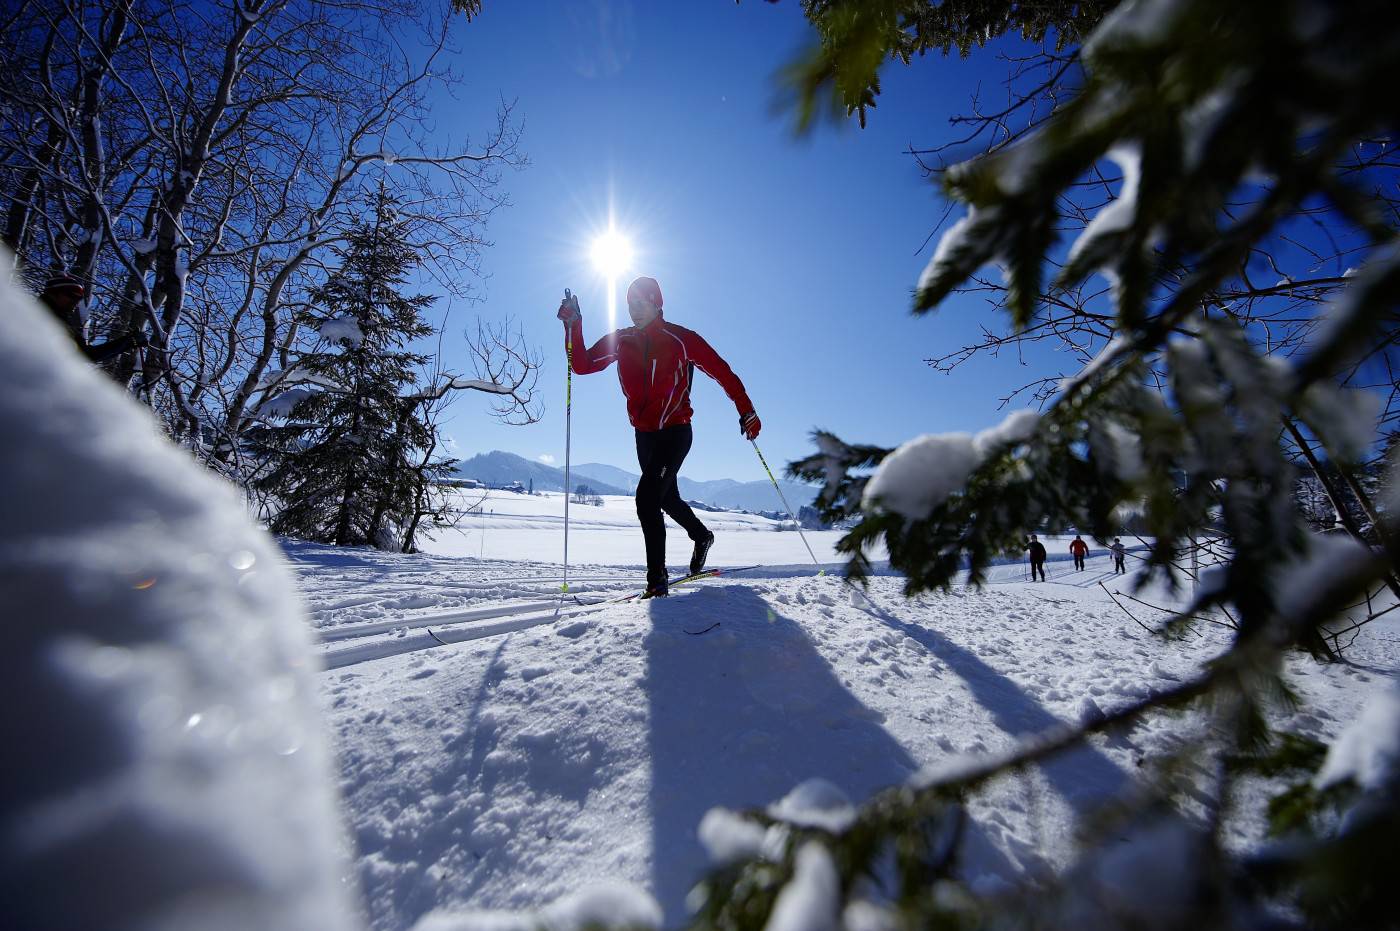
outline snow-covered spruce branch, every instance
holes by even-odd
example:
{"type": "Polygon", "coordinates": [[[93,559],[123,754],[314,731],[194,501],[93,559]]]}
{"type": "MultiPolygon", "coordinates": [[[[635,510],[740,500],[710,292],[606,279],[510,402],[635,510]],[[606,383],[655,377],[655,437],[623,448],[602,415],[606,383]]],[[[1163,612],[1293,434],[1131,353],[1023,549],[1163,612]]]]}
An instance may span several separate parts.
{"type": "MultiPolygon", "coordinates": [[[[1222,507],[1236,546],[1259,530],[1295,542],[1298,532],[1287,519],[1247,503],[1252,494],[1292,495],[1277,451],[1267,439],[1348,356],[1375,344],[1388,301],[1390,233],[1363,219],[1364,205],[1338,186],[1334,178],[1369,116],[1330,113],[1319,131],[1310,112],[1288,100],[1272,102],[1310,133],[1306,150],[1259,154],[1258,159],[1284,166],[1243,205],[1233,202],[1246,178],[1248,160],[1219,159],[1197,145],[1198,115],[1185,100],[1173,104],[1173,128],[1162,130],[1157,73],[1119,66],[1106,50],[1139,43],[1126,12],[1096,39],[1098,53],[1088,55],[1089,81],[1042,129],[1010,147],[948,171],[948,190],[970,204],[969,214],[944,236],[920,283],[916,309],[930,309],[989,262],[1001,263],[1008,273],[1006,308],[1016,329],[1030,326],[1045,295],[1059,295],[1101,269],[1113,280],[1115,337],[1051,404],[1043,432],[1070,431],[1091,454],[1060,445],[1061,456],[1028,455],[1020,462],[1003,461],[987,472],[936,469],[935,491],[902,489],[919,504],[872,517],[869,485],[855,502],[847,486],[842,517],[864,511],[868,517],[842,544],[860,571],[859,545],[884,538],[900,568],[924,567],[912,586],[944,584],[966,555],[975,576],[988,551],[978,541],[990,528],[1005,546],[1016,545],[1007,507],[1020,510],[1021,531],[1050,518],[1101,532],[1113,531],[1110,504],[1146,499],[1157,523],[1153,567],[1166,570],[1177,540],[1206,522],[1210,508],[1222,507]],[[1307,200],[1329,195],[1369,242],[1373,258],[1326,313],[1336,323],[1292,375],[1264,364],[1202,311],[1282,221],[1309,211],[1307,200]],[[1098,172],[1097,163],[1110,154],[1124,165],[1120,195],[1091,216],[1051,285],[1043,285],[1066,189],[1098,172]],[[1110,432],[1130,422],[1146,443],[1154,426],[1173,436],[1136,466],[1186,474],[1184,489],[1134,478],[1127,489],[1111,451],[1132,452],[1111,438],[1096,452],[1089,412],[1110,432]],[[1138,383],[1166,381],[1175,393],[1171,406],[1141,397],[1130,402],[1137,411],[1104,409],[1099,388],[1127,365],[1138,383]],[[918,499],[945,501],[970,477],[961,502],[931,513],[918,499]],[[1092,495],[1059,491],[1067,483],[1104,484],[1092,495]],[[1226,221],[1204,230],[1190,218],[1203,211],[1226,221]],[[1018,470],[1051,487],[1037,498],[1018,470]],[[1207,330],[1214,334],[1209,349],[1189,348],[1207,330]],[[1190,519],[1169,513],[1181,501],[1190,501],[1190,519]],[[1142,160],[1132,154],[1164,150],[1161,160],[1142,160]],[[1249,431],[1231,428],[1227,411],[1249,426],[1249,431]],[[1223,465],[1200,468],[1199,460],[1217,456],[1223,465]],[[1247,457],[1220,440],[1231,435],[1247,457]],[[1175,334],[1185,334],[1180,346],[1167,344],[1175,334]]],[[[1214,47],[1256,27],[1252,9],[1237,9],[1206,34],[1186,12],[1197,0],[1159,3],[1164,26],[1151,40],[1221,81],[1214,100],[1241,122],[1211,124],[1248,149],[1268,142],[1249,128],[1255,106],[1221,69],[1226,56],[1214,47]]],[[[1241,571],[1263,571],[1298,545],[1291,541],[1237,558],[1241,571]]],[[[825,455],[797,465],[815,479],[822,472],[838,472],[823,500],[835,500],[842,457],[825,455]]],[[[940,445],[965,450],[969,442],[929,437],[906,445],[909,459],[940,445]]],[[[1390,67],[1378,51],[1352,78],[1390,67]]],[[[1265,71],[1277,62],[1265,55],[1251,64],[1265,71]]],[[[1329,417],[1311,418],[1324,431],[1329,417]]],[[[990,461],[970,454],[960,462],[990,461]]]]}
{"type": "MultiPolygon", "coordinates": [[[[1055,218],[1036,231],[1054,239],[1077,235],[1076,249],[1097,240],[1107,274],[1121,284],[1124,276],[1114,272],[1113,254],[1131,254],[1134,247],[1119,250],[1118,243],[1138,242],[1162,268],[1151,280],[1152,286],[1168,293],[1200,282],[1180,262],[1181,253],[1161,242],[1139,215],[1125,228],[1114,227],[1119,218],[1157,211],[1164,202],[1193,203],[1192,180],[1182,183],[1180,197],[1163,194],[1150,201],[1140,201],[1127,183],[1127,172],[1105,177],[1101,168],[1106,144],[1079,150],[1079,162],[1055,164],[1044,174],[1081,175],[1058,190],[1036,193],[1037,174],[1053,160],[1045,155],[1057,145],[1023,127],[1014,131],[1015,144],[989,147],[1002,161],[1001,168],[971,176],[967,165],[954,167],[947,182],[956,195],[961,186],[977,211],[1026,215],[1042,210],[1055,218]],[[1095,200],[1086,200],[1075,192],[1093,190],[1095,200]]],[[[1295,195],[1309,185],[1299,171],[1302,188],[1286,179],[1277,189],[1289,191],[1289,217],[1328,227],[1329,250],[1319,250],[1281,230],[1277,237],[1292,247],[1284,250],[1255,238],[1239,262],[1223,255],[1218,260],[1230,270],[1217,285],[1188,296],[1197,306],[1182,322],[1195,315],[1228,314],[1247,326],[1269,353],[1289,354],[1302,348],[1319,317],[1318,308],[1345,285],[1355,256],[1368,245],[1365,232],[1384,237],[1363,215],[1366,210],[1305,201],[1295,195]],[[1340,230],[1338,220],[1357,219],[1357,231],[1340,230]],[[1270,281],[1255,281],[1261,267],[1272,271],[1270,281]]],[[[1355,180],[1365,191],[1372,216],[1378,207],[1391,216],[1400,215],[1400,199],[1393,184],[1394,160],[1384,145],[1372,144],[1375,133],[1350,136],[1344,120],[1336,120],[1342,131],[1325,140],[1326,153],[1314,165],[1312,186],[1329,192],[1336,186],[1328,174],[1355,180]]],[[[1091,82],[1083,112],[1094,114],[1082,122],[1087,134],[1121,132],[1129,142],[1133,140],[1131,81],[1122,81],[1114,69],[1101,67],[1095,77],[1112,90],[1095,96],[1091,82]]],[[[1035,289],[1036,275],[1025,274],[1016,282],[999,284],[975,277],[976,287],[959,286],[956,293],[990,292],[1015,318],[1031,296],[1039,305],[1038,316],[1054,309],[1065,279],[1035,289]]],[[[1240,107],[1239,88],[1227,81],[1219,95],[1183,112],[1184,143],[1201,169],[1217,167],[1199,154],[1200,132],[1218,128],[1216,107],[1240,107]]],[[[1223,189],[1221,215],[1234,224],[1276,186],[1245,183],[1223,189]]],[[[988,344],[1011,344],[1045,335],[1033,327],[1020,328],[1032,319],[1029,315],[988,344]]],[[[1054,332],[1071,351],[1079,351],[1075,338],[1094,335],[1073,326],[1054,332]]],[[[1055,132],[1064,139],[1065,118],[1085,103],[1081,100],[1056,117],[1055,132]]],[[[973,355],[965,349],[937,360],[945,366],[955,366],[973,355]]],[[[1018,236],[1004,241],[1033,242],[1036,236],[1018,236]]],[[[1052,267],[1054,253],[1046,252],[1043,260],[1052,267]]],[[[1158,182],[1165,190],[1178,181],[1158,182]]],[[[1158,229],[1175,233],[1171,223],[1158,229]]],[[[1023,92],[1034,96],[1038,86],[1023,92]]]]}

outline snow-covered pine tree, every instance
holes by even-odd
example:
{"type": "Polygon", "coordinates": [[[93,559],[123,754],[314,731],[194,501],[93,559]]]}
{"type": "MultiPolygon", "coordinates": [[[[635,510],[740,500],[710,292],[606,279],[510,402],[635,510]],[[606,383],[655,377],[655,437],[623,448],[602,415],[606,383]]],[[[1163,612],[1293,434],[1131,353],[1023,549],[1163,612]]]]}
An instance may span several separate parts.
{"type": "Polygon", "coordinates": [[[313,293],[300,321],[320,335],[314,346],[297,360],[294,372],[303,394],[284,420],[259,432],[268,467],[256,485],[280,504],[270,523],[272,532],[339,545],[397,546],[394,525],[422,510],[424,488],[450,470],[450,465],[421,454],[435,447],[434,427],[423,414],[424,397],[413,390],[429,357],[405,347],[434,331],[422,318],[435,297],[401,293],[419,258],[403,236],[393,197],[381,189],[374,198],[372,218],[352,229],[339,253],[342,265],[313,293]]]}

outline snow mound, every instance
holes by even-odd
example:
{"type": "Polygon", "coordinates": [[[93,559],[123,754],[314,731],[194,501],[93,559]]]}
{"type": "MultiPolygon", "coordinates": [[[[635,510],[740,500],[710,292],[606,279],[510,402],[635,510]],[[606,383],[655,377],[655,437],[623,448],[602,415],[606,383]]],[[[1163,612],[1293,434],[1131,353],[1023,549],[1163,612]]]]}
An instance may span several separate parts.
{"type": "Polygon", "coordinates": [[[0,710],[5,746],[24,749],[19,765],[0,766],[0,900],[6,901],[6,926],[32,929],[117,927],[231,929],[355,928],[359,921],[339,868],[334,784],[319,720],[307,630],[290,576],[272,540],[249,523],[240,497],[162,438],[149,414],[80,358],[52,318],[9,283],[0,283],[0,428],[9,451],[0,461],[0,527],[0,588],[5,592],[7,643],[0,662],[0,710]]]}

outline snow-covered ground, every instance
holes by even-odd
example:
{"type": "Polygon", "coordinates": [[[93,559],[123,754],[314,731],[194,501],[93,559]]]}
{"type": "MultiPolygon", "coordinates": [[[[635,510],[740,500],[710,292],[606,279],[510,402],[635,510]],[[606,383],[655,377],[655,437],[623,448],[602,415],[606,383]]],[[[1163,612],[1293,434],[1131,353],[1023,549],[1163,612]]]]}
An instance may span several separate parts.
{"type": "MultiPolygon", "coordinates": [[[[685,920],[685,896],[708,862],[696,829],[711,807],[765,807],[814,776],[832,782],[854,801],[958,755],[995,752],[1028,735],[1132,700],[1195,669],[1225,646],[1224,632],[1208,626],[1183,642],[1167,644],[1147,634],[1123,609],[1149,624],[1166,615],[1130,601],[1115,604],[1103,589],[1131,591],[1099,548],[1080,573],[1065,559],[1050,562],[1050,582],[1029,584],[1019,563],[997,568],[988,587],[904,600],[897,576],[876,577],[863,597],[834,575],[818,577],[799,536],[760,518],[703,513],[718,534],[715,563],[774,565],[705,581],[657,602],[606,602],[639,587],[641,543],[629,499],[610,499],[604,508],[571,506],[571,599],[558,603],[563,522],[550,511],[560,500],[504,494],[429,547],[438,555],[404,556],[286,543],[327,661],[321,688],[338,755],[350,860],[374,929],[406,929],[436,910],[437,920],[463,909],[532,909],[600,883],[626,882],[656,896],[669,927],[685,920]]],[[[1030,779],[1000,781],[973,801],[971,878],[986,887],[1026,871],[1063,866],[1072,858],[1074,822],[1174,748],[1182,719],[1163,717],[1047,762],[1030,779]]],[[[1278,710],[1277,726],[1325,739],[1333,737],[1377,688],[1400,670],[1394,624],[1377,623],[1348,652],[1353,665],[1321,666],[1299,656],[1289,661],[1289,676],[1305,703],[1297,712],[1278,710]]],[[[670,558],[678,572],[689,551],[683,534],[671,527],[670,558]]],[[[834,534],[807,534],[820,559],[832,561],[834,534]]],[[[1261,824],[1236,824],[1237,844],[1257,838],[1261,824]]],[[[1046,541],[1054,560],[1068,541],[1046,541]]],[[[1161,592],[1141,596],[1166,605],[1161,592]]]]}

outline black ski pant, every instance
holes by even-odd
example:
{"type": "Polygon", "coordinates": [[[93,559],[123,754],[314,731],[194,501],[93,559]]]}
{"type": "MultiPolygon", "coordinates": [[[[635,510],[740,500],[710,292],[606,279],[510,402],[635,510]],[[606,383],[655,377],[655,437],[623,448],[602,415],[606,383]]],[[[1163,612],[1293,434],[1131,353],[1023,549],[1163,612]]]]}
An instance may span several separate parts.
{"type": "Polygon", "coordinates": [[[1031,565],[1031,579],[1035,581],[1038,573],[1040,581],[1045,581],[1044,561],[1038,561],[1032,560],[1031,565]]]}
{"type": "Polygon", "coordinates": [[[1085,556],[1074,553],[1073,558],[1076,571],[1077,570],[1084,570],[1085,566],[1085,556]]]}
{"type": "Polygon", "coordinates": [[[667,579],[665,559],[665,525],[663,513],[669,516],[686,531],[692,541],[698,541],[708,536],[708,530],[679,495],[677,484],[677,474],[692,444],[693,434],[690,424],[682,424],[655,431],[636,431],[636,445],[641,474],[635,497],[637,511],[645,542],[648,587],[667,579]]]}
{"type": "Polygon", "coordinates": [[[1114,556],[1115,568],[1115,574],[1121,573],[1126,574],[1125,565],[1125,557],[1121,556],[1114,556]]]}

